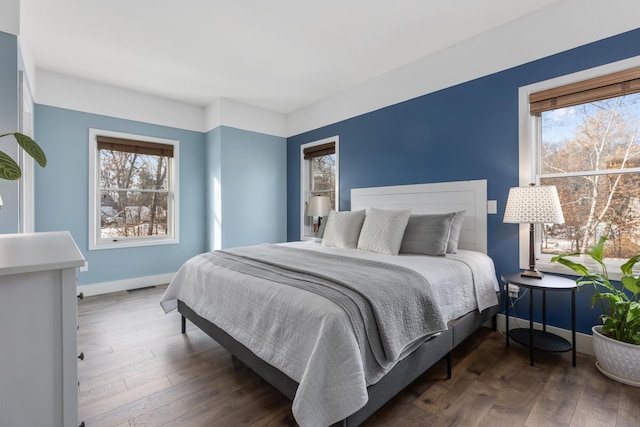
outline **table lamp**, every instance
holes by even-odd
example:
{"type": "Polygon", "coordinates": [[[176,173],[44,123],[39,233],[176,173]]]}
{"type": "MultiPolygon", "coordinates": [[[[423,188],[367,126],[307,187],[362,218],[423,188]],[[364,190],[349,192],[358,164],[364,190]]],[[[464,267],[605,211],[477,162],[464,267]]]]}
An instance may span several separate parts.
{"type": "Polygon", "coordinates": [[[514,187],[510,189],[505,210],[503,223],[526,223],[530,224],[529,235],[529,268],[521,273],[522,276],[542,279],[543,273],[535,269],[535,245],[534,224],[559,224],[564,223],[564,218],[558,196],[556,186],[537,186],[533,183],[526,187],[514,187]]]}
{"type": "Polygon", "coordinates": [[[307,206],[307,216],[318,217],[317,228],[314,224],[314,232],[318,232],[320,228],[322,217],[327,216],[331,209],[331,202],[329,196],[310,196],[307,206]]]}

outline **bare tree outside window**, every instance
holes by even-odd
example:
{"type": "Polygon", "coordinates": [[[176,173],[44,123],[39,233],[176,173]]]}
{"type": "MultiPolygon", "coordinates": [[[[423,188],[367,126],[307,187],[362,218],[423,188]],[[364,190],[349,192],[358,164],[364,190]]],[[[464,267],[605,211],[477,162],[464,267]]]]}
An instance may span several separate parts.
{"type": "Polygon", "coordinates": [[[614,98],[541,112],[541,184],[557,186],[566,224],[544,227],[541,252],[545,254],[555,254],[571,251],[587,251],[603,234],[609,237],[605,251],[606,258],[627,258],[640,252],[640,94],[632,94],[614,98]]]}
{"type": "Polygon", "coordinates": [[[168,176],[169,158],[164,156],[158,156],[111,150],[100,149],[99,153],[100,165],[100,192],[101,238],[135,237],[144,236],[166,236],[168,219],[168,176]]]}
{"type": "Polygon", "coordinates": [[[318,156],[311,159],[312,165],[311,169],[312,179],[312,184],[311,195],[324,195],[330,197],[332,209],[335,209],[336,204],[335,201],[335,154],[329,154],[331,155],[318,156]]]}

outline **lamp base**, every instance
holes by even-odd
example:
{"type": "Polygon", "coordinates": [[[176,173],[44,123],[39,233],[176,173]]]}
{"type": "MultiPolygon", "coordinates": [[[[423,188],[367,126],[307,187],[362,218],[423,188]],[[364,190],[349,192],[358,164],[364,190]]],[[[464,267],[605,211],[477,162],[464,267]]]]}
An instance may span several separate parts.
{"type": "Polygon", "coordinates": [[[542,279],[544,275],[543,273],[535,269],[530,269],[523,271],[521,274],[522,277],[528,277],[533,278],[542,279]]]}
{"type": "Polygon", "coordinates": [[[322,219],[324,217],[320,216],[319,215],[317,223],[314,223],[313,226],[313,233],[319,233],[321,227],[322,219]]]}

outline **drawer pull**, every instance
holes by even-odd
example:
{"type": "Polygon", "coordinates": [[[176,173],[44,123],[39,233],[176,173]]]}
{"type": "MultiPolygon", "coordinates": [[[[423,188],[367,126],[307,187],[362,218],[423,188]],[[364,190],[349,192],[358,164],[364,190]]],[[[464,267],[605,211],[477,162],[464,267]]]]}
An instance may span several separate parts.
{"type": "Polygon", "coordinates": [[[77,295],[77,297],[79,300],[83,300],[84,299],[84,295],[83,292],[79,292],[81,293],[77,295]]]}
{"type": "Polygon", "coordinates": [[[85,357],[83,352],[82,352],[78,355],[78,359],[83,360],[84,360],[84,356],[85,357]]]}

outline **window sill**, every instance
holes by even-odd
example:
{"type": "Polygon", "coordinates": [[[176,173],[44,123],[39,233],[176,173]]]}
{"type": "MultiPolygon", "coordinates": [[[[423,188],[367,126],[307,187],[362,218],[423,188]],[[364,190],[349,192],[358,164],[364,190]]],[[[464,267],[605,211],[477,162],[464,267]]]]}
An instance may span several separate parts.
{"type": "MultiPolygon", "coordinates": [[[[536,269],[546,273],[555,274],[567,275],[575,278],[579,277],[573,270],[561,264],[548,261],[536,260],[536,269]]],[[[608,276],[610,280],[620,280],[622,276],[619,265],[607,265],[608,276]]],[[[583,260],[578,261],[594,272],[597,267],[595,263],[590,263],[583,260]]],[[[520,265],[520,269],[529,269],[528,265],[520,265]]]]}
{"type": "Polygon", "coordinates": [[[174,244],[179,244],[179,239],[175,238],[166,238],[162,239],[125,239],[110,241],[90,242],[89,246],[89,250],[96,250],[111,249],[124,248],[165,245],[174,244]]]}

